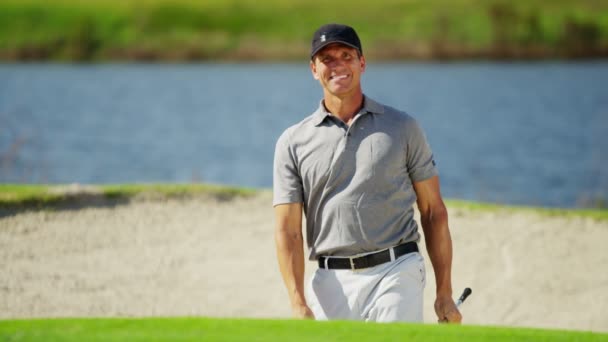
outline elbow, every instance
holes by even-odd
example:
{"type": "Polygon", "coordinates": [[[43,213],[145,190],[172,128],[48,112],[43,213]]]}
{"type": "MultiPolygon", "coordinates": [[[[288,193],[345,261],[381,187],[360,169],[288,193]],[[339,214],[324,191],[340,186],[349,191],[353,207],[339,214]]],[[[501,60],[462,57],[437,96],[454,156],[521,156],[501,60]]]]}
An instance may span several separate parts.
{"type": "Polygon", "coordinates": [[[279,225],[275,230],[275,239],[276,243],[282,245],[287,244],[287,245],[303,241],[303,237],[301,231],[294,229],[290,229],[289,226],[283,225],[279,225]]]}
{"type": "Polygon", "coordinates": [[[442,201],[436,205],[430,206],[423,211],[421,211],[421,221],[423,226],[435,226],[440,225],[447,224],[448,218],[448,214],[447,209],[442,201]]]}
{"type": "Polygon", "coordinates": [[[442,221],[447,221],[448,215],[447,209],[444,203],[442,202],[440,205],[436,206],[436,208],[432,211],[434,211],[433,215],[435,219],[442,221]]]}

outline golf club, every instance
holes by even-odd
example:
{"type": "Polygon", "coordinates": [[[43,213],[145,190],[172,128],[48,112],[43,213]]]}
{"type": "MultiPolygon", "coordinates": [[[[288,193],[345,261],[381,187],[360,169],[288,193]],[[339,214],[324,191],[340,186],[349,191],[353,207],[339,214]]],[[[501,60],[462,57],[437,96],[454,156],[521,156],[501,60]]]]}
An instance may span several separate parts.
{"type": "Polygon", "coordinates": [[[465,288],[462,294],[458,300],[456,304],[456,305],[459,309],[460,306],[467,298],[472,292],[471,288],[467,287],[468,288],[465,288]]]}

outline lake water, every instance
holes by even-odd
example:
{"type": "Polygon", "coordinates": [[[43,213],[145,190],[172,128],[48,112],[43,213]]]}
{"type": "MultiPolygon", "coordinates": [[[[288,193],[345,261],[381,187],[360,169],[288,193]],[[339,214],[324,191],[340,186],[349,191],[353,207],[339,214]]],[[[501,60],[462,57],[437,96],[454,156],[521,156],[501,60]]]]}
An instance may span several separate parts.
{"type": "MultiPolygon", "coordinates": [[[[321,91],[304,61],[300,64],[188,64],[184,65],[116,64],[90,65],[28,64],[0,64],[0,182],[61,183],[205,182],[261,188],[272,187],[272,163],[275,140],[285,128],[307,116],[318,106],[321,91]]],[[[365,93],[382,102],[406,111],[418,119],[425,130],[438,162],[444,197],[504,203],[566,207],[589,206],[608,198],[608,61],[575,63],[369,63],[363,82],[365,93]]]]}

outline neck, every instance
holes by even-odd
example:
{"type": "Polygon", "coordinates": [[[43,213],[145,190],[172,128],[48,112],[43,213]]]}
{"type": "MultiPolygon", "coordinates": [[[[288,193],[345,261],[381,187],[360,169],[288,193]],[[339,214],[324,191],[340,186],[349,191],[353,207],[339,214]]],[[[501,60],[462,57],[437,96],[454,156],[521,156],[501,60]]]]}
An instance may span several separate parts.
{"type": "Polygon", "coordinates": [[[349,124],[357,112],[359,111],[363,104],[363,95],[361,91],[349,95],[341,97],[326,93],[324,97],[324,104],[327,110],[333,115],[337,117],[346,123],[349,124]]]}

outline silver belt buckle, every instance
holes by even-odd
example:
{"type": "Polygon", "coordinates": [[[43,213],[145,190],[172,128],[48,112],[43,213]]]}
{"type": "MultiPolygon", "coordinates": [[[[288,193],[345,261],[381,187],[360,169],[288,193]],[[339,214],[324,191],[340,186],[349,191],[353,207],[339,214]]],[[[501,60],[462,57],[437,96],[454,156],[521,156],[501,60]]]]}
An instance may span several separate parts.
{"type": "Polygon", "coordinates": [[[349,257],[350,264],[351,268],[351,270],[355,270],[354,257],[349,257]]]}

